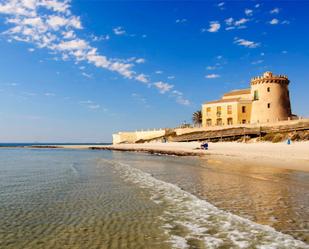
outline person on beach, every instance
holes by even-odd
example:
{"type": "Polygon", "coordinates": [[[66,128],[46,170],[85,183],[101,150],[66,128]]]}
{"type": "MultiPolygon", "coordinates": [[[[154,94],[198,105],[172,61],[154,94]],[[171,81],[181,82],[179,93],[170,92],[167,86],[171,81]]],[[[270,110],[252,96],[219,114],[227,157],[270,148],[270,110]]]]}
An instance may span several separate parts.
{"type": "Polygon", "coordinates": [[[201,145],[201,149],[206,150],[208,150],[208,143],[206,142],[202,144],[201,145]]]}

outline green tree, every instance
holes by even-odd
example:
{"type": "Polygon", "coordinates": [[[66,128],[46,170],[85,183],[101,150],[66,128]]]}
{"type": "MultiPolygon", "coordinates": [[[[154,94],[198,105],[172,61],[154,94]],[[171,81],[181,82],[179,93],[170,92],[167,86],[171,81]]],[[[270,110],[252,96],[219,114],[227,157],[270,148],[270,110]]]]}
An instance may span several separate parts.
{"type": "Polygon", "coordinates": [[[194,112],[192,116],[192,120],[195,125],[199,125],[202,124],[202,113],[199,109],[198,111],[194,112]]]}

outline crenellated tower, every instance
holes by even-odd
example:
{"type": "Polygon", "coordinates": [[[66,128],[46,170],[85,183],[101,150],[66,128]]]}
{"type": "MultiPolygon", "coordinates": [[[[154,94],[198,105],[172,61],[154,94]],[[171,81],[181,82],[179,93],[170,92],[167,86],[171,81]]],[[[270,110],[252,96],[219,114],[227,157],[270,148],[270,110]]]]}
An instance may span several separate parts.
{"type": "Polygon", "coordinates": [[[283,75],[273,75],[272,72],[265,72],[263,76],[257,77],[251,79],[251,90],[252,100],[251,123],[259,123],[276,122],[282,120],[286,120],[292,116],[290,100],[288,86],[290,81],[287,76],[283,75]]]}

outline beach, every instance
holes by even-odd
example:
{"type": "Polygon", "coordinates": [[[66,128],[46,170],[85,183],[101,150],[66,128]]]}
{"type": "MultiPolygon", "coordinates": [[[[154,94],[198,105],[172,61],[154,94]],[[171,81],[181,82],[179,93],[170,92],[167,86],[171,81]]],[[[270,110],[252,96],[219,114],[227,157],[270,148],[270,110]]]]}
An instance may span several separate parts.
{"type": "Polygon", "coordinates": [[[225,142],[209,143],[209,150],[200,150],[201,142],[180,142],[158,143],[127,144],[111,145],[106,146],[102,145],[64,145],[61,147],[68,149],[104,149],[109,150],[132,151],[175,155],[202,156],[207,157],[210,162],[214,164],[231,164],[256,165],[276,167],[304,171],[309,171],[309,144],[308,140],[303,142],[294,142],[289,145],[285,143],[277,143],[263,142],[249,143],[225,142]]]}

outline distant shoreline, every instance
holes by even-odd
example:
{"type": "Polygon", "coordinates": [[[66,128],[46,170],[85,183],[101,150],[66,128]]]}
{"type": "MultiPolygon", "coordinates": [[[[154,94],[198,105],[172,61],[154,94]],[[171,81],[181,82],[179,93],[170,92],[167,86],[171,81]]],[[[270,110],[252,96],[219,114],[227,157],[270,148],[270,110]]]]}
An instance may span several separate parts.
{"type": "Polygon", "coordinates": [[[201,143],[197,142],[182,142],[160,143],[127,144],[111,145],[99,145],[95,144],[89,145],[62,145],[60,146],[54,145],[32,146],[24,147],[22,148],[37,149],[68,149],[91,150],[104,150],[130,152],[138,152],[162,155],[187,156],[199,156],[213,164],[235,164],[247,166],[255,165],[303,171],[309,172],[309,141],[304,142],[294,142],[290,145],[283,143],[271,143],[267,142],[247,143],[227,142],[209,143],[209,150],[203,150],[199,149],[201,143]]]}

